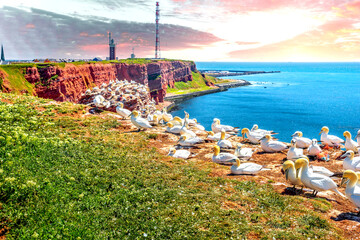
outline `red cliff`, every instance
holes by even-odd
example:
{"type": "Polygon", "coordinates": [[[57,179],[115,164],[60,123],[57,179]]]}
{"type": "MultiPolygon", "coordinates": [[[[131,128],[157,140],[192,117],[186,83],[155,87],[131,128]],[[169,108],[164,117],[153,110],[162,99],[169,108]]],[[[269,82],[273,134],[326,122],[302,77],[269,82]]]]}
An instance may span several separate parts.
{"type": "Polygon", "coordinates": [[[186,82],[193,80],[191,71],[196,71],[196,65],[192,62],[174,61],[158,61],[150,63],[142,64],[112,63],[104,64],[100,63],[79,65],[67,64],[62,68],[56,66],[38,67],[30,67],[26,69],[25,77],[27,81],[36,85],[35,92],[40,97],[53,99],[59,101],[65,101],[78,102],[84,92],[89,88],[99,86],[103,83],[107,83],[111,80],[117,79],[122,80],[126,79],[135,81],[143,84],[149,87],[151,96],[158,102],[163,102],[166,92],[167,87],[174,87],[174,83],[180,81],[186,82]]]}

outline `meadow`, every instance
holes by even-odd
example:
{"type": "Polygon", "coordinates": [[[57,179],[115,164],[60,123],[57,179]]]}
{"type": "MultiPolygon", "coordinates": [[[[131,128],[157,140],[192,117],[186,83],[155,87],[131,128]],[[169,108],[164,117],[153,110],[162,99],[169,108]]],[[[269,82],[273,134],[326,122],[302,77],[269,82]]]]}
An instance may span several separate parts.
{"type": "Polygon", "coordinates": [[[270,184],[259,184],[252,181],[240,181],[210,175],[211,162],[208,167],[199,168],[195,162],[180,160],[160,155],[155,148],[150,146],[150,140],[157,139],[157,134],[147,132],[135,133],[129,131],[124,124],[111,114],[106,112],[96,115],[87,114],[88,107],[65,102],[59,103],[34,97],[0,93],[0,233],[5,235],[7,239],[195,239],[229,238],[234,239],[315,239],[341,239],[341,232],[325,219],[322,214],[331,208],[331,204],[321,199],[305,200],[301,197],[282,195],[276,192],[270,184]]]}

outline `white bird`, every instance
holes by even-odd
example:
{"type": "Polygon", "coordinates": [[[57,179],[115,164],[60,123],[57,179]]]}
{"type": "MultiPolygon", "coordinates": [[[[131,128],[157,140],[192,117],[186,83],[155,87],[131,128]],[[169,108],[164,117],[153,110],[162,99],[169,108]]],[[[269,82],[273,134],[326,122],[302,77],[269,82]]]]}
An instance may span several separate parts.
{"type": "Polygon", "coordinates": [[[179,158],[186,159],[190,156],[190,152],[187,150],[177,150],[174,148],[170,148],[170,152],[169,150],[168,156],[171,156],[175,158],[179,158]]]}
{"type": "Polygon", "coordinates": [[[358,147],[359,147],[358,143],[351,139],[351,133],[349,131],[345,131],[343,134],[343,135],[345,138],[345,145],[344,143],[346,150],[351,150],[355,152],[355,153],[358,152],[358,147]]]}
{"type": "Polygon", "coordinates": [[[220,153],[220,147],[216,145],[215,147],[214,145],[214,153],[212,159],[213,162],[221,164],[231,165],[234,161],[238,159],[236,156],[230,153],[220,153]]]}
{"type": "Polygon", "coordinates": [[[116,106],[116,111],[120,116],[124,118],[124,119],[129,117],[131,115],[131,111],[127,109],[124,108],[124,104],[121,102],[119,102],[117,108],[116,106]]]}
{"type": "Polygon", "coordinates": [[[220,140],[217,143],[217,145],[221,148],[232,148],[232,143],[228,140],[225,139],[225,137],[226,133],[224,129],[222,129],[221,134],[220,140]]]}
{"type": "Polygon", "coordinates": [[[163,109],[162,116],[162,117],[165,122],[168,122],[172,120],[173,118],[173,116],[171,114],[167,113],[165,106],[163,109]]]}
{"type": "Polygon", "coordinates": [[[296,174],[295,165],[293,161],[289,160],[288,160],[284,162],[282,168],[283,166],[283,172],[284,170],[286,180],[287,180],[292,184],[294,189],[295,189],[296,184],[297,186],[301,186],[303,185],[299,177],[296,176],[296,174]]]}
{"type": "MultiPolygon", "coordinates": [[[[221,132],[216,133],[216,135],[213,131],[209,131],[207,136],[207,139],[212,141],[216,141],[220,140],[221,136],[221,132]]],[[[232,136],[229,134],[225,134],[225,139],[229,138],[230,137],[232,136]]]]}
{"type": "Polygon", "coordinates": [[[242,174],[255,174],[262,170],[270,170],[268,169],[264,169],[263,166],[255,163],[248,162],[244,163],[240,163],[240,160],[237,159],[235,164],[232,165],[230,171],[231,169],[232,174],[237,174],[235,175],[242,174]]]}
{"type": "Polygon", "coordinates": [[[135,110],[134,110],[131,115],[131,121],[138,129],[139,132],[142,129],[152,128],[152,127],[147,120],[139,116],[139,112],[135,110]]]}
{"type": "Polygon", "coordinates": [[[98,95],[94,97],[93,103],[94,103],[96,107],[104,107],[105,105],[104,106],[105,99],[102,95],[98,95]]]}
{"type": "Polygon", "coordinates": [[[295,160],[304,156],[303,151],[303,149],[299,148],[296,147],[296,143],[297,143],[293,138],[291,141],[291,146],[287,153],[287,159],[290,160],[295,160]]]}
{"type": "Polygon", "coordinates": [[[193,121],[194,119],[195,123],[194,127],[198,129],[198,130],[205,131],[205,127],[198,123],[197,121],[198,120],[194,118],[193,121]]]}
{"type": "Polygon", "coordinates": [[[314,173],[320,174],[325,176],[330,177],[334,175],[334,173],[326,168],[321,166],[310,166],[309,169],[314,173]]]}
{"type": "Polygon", "coordinates": [[[185,110],[184,113],[185,113],[185,117],[187,120],[188,124],[192,126],[196,124],[196,122],[192,119],[189,118],[189,112],[188,114],[185,110]]]}
{"type": "Polygon", "coordinates": [[[336,136],[332,135],[328,135],[329,131],[329,128],[325,126],[323,126],[319,134],[321,134],[321,140],[324,144],[329,146],[332,147],[339,147],[341,143],[344,143],[344,140],[336,136]]]}
{"type": "Polygon", "coordinates": [[[318,146],[317,141],[318,140],[314,139],[313,138],[312,143],[307,150],[308,151],[308,155],[311,156],[316,156],[320,153],[322,152],[322,151],[319,145],[318,146]]]}
{"type": "Polygon", "coordinates": [[[311,145],[312,141],[311,139],[303,137],[303,133],[300,131],[296,131],[292,136],[293,138],[296,142],[296,147],[303,148],[307,148],[311,145]]]}
{"type": "MultiPolygon", "coordinates": [[[[346,186],[345,193],[348,199],[358,208],[360,208],[360,185],[358,185],[359,177],[358,179],[358,174],[351,170],[347,170],[343,173],[343,177],[340,186],[344,184],[346,182],[347,185],[346,186]]],[[[358,216],[360,216],[360,210],[358,213],[358,216]]]]}
{"type": "Polygon", "coordinates": [[[255,133],[259,133],[264,135],[266,134],[271,134],[269,135],[274,134],[276,134],[271,130],[259,129],[257,124],[254,124],[250,131],[255,133]]]}
{"type": "Polygon", "coordinates": [[[252,157],[253,153],[253,150],[250,148],[245,148],[244,149],[243,144],[239,143],[238,142],[234,155],[243,160],[248,160],[252,157]]]}
{"type": "Polygon", "coordinates": [[[196,134],[192,131],[188,129],[188,126],[187,119],[185,119],[184,124],[181,128],[180,131],[180,135],[186,135],[190,137],[196,137],[196,134]]]}
{"type": "Polygon", "coordinates": [[[197,144],[203,143],[204,141],[204,140],[198,137],[190,138],[185,135],[181,135],[183,136],[180,136],[179,142],[178,140],[179,145],[189,147],[191,147],[197,144]]]}
{"type": "Polygon", "coordinates": [[[170,121],[168,122],[170,122],[175,126],[180,125],[181,127],[184,123],[184,122],[180,117],[176,116],[170,121]]]}
{"type": "Polygon", "coordinates": [[[159,125],[159,120],[157,119],[159,119],[158,115],[153,115],[152,117],[152,121],[149,121],[149,118],[148,120],[152,126],[156,126],[159,125]]]}
{"type": "Polygon", "coordinates": [[[215,119],[214,117],[213,122],[211,126],[213,132],[216,133],[221,132],[222,129],[226,129],[224,130],[229,133],[234,133],[234,134],[238,133],[239,129],[237,127],[233,127],[228,125],[222,125],[220,124],[220,120],[216,118],[215,119]]]}
{"type": "Polygon", "coordinates": [[[309,162],[308,160],[304,158],[300,158],[295,161],[296,177],[298,177],[301,169],[301,174],[300,179],[301,181],[305,186],[314,190],[313,195],[317,196],[316,195],[319,191],[323,191],[330,190],[335,192],[343,197],[345,197],[342,193],[337,190],[337,186],[335,182],[330,178],[326,176],[320,174],[314,173],[310,170],[309,169],[309,162]]]}
{"type": "Polygon", "coordinates": [[[261,148],[262,148],[264,152],[270,152],[268,153],[279,152],[285,150],[287,147],[284,143],[277,141],[270,140],[273,138],[268,134],[262,138],[260,142],[261,148]]]}
{"type": "Polygon", "coordinates": [[[343,169],[346,170],[360,171],[360,157],[354,157],[354,151],[350,150],[349,149],[346,153],[341,156],[341,158],[345,158],[343,162],[343,169]]]}
{"type": "Polygon", "coordinates": [[[359,146],[360,146],[360,130],[358,130],[356,137],[355,137],[359,146]]]}
{"type": "Polygon", "coordinates": [[[169,122],[167,123],[167,127],[165,131],[171,133],[176,134],[180,134],[180,133],[182,126],[179,125],[175,126],[174,127],[173,123],[169,122]]]}
{"type": "Polygon", "coordinates": [[[262,139],[265,135],[261,133],[252,132],[247,128],[243,128],[241,132],[242,134],[243,139],[245,139],[245,137],[247,137],[251,143],[255,144],[259,144],[260,139],[262,139]]]}

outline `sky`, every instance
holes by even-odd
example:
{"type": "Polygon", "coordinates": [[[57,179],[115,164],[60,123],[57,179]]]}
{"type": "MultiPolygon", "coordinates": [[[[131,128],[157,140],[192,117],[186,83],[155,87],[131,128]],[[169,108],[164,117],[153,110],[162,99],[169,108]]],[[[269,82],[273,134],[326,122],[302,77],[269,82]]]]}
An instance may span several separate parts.
{"type": "MultiPolygon", "coordinates": [[[[160,34],[161,58],[186,59],[198,61],[225,61],[264,62],[279,61],[287,62],[346,61],[360,61],[360,0],[206,0],[160,0],[160,34]]],[[[98,57],[105,59],[109,54],[107,32],[111,31],[117,44],[116,55],[120,58],[129,58],[133,47],[136,57],[154,57],[155,41],[155,1],[146,0],[0,0],[0,43],[4,44],[5,58],[10,59],[62,58],[84,59],[98,57]]]]}

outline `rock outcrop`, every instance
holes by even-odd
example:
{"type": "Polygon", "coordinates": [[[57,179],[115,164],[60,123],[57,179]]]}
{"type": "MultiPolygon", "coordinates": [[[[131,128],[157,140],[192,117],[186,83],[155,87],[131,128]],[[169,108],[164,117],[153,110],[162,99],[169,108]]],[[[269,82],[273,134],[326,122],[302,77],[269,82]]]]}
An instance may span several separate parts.
{"type": "Polygon", "coordinates": [[[118,79],[122,80],[126,79],[135,81],[149,87],[151,97],[157,102],[163,102],[168,87],[174,87],[174,83],[181,81],[185,82],[193,80],[192,75],[192,71],[196,71],[196,66],[193,62],[177,61],[156,61],[145,64],[111,63],[105,64],[100,63],[76,65],[72,64],[67,64],[62,68],[56,66],[38,67],[30,67],[26,69],[25,77],[27,81],[36,85],[35,91],[39,97],[53,99],[59,101],[65,101],[78,102],[84,92],[88,89],[100,85],[104,83],[108,84],[110,80],[118,79]]]}

